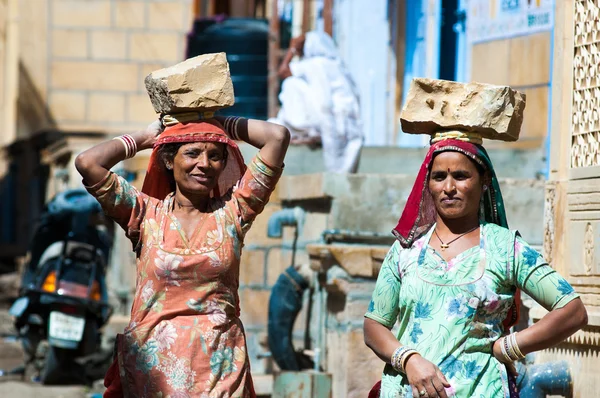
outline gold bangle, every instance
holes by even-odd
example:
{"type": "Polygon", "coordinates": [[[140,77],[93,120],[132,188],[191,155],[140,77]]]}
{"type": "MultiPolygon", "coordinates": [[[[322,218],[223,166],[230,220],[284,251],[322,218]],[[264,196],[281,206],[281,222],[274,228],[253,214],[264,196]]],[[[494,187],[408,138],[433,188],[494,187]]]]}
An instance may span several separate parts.
{"type": "Polygon", "coordinates": [[[516,337],[517,333],[516,331],[515,333],[511,334],[512,342],[512,347],[518,359],[519,360],[525,358],[525,356],[521,351],[518,345],[516,337]]]}
{"type": "Polygon", "coordinates": [[[405,351],[401,359],[401,368],[403,373],[406,373],[406,369],[405,367],[408,360],[413,354],[418,354],[417,350],[413,349],[408,349],[410,350],[405,351]]]}

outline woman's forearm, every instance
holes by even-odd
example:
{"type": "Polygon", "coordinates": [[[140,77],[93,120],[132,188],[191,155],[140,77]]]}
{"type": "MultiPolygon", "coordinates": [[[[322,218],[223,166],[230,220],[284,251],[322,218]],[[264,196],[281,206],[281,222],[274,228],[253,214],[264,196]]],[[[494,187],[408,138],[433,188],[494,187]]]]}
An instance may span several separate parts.
{"type": "Polygon", "coordinates": [[[284,56],[278,69],[278,75],[281,80],[285,79],[288,77],[292,76],[291,68],[290,67],[290,63],[294,56],[296,55],[297,51],[294,47],[290,47],[284,56]]]}
{"type": "Polygon", "coordinates": [[[575,299],[563,307],[552,311],[547,314],[538,322],[524,330],[519,332],[517,336],[517,342],[520,350],[524,354],[545,349],[553,346],[563,341],[581,328],[587,324],[587,312],[583,304],[580,299],[575,299]]]}
{"type": "Polygon", "coordinates": [[[383,325],[369,318],[364,318],[364,340],[366,345],[382,360],[387,363],[391,363],[391,357],[396,349],[402,345],[400,343],[390,330],[383,325]]]}
{"type": "MultiPolygon", "coordinates": [[[[93,185],[101,181],[106,175],[109,170],[118,163],[126,159],[126,150],[124,144],[119,140],[111,140],[101,143],[79,154],[75,160],[75,165],[87,185],[93,185]]],[[[135,140],[138,151],[152,146],[146,132],[138,132],[129,135],[135,140]]]]}

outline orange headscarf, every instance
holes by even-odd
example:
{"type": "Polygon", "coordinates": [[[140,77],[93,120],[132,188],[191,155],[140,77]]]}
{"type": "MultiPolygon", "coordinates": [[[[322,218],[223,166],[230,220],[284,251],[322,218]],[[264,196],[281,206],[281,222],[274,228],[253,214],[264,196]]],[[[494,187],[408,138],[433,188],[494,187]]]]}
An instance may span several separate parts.
{"type": "Polygon", "coordinates": [[[142,188],[142,192],[155,198],[162,200],[172,191],[168,172],[162,160],[158,154],[158,150],[161,145],[173,143],[216,142],[225,144],[228,152],[227,163],[217,182],[213,192],[213,197],[221,197],[237,183],[246,169],[242,155],[236,143],[227,136],[222,126],[215,119],[209,119],[196,122],[179,123],[165,128],[154,145],[147,171],[142,188]]]}

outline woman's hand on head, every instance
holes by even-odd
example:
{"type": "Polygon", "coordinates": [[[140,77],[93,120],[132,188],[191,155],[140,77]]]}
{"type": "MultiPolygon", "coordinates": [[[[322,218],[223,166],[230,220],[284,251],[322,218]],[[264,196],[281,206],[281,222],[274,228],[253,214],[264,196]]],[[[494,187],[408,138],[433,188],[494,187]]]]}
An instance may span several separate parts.
{"type": "Polygon", "coordinates": [[[445,389],[451,386],[440,370],[436,365],[417,354],[413,354],[408,359],[405,366],[406,374],[413,391],[413,398],[435,398],[433,397],[447,398],[448,396],[445,389]],[[424,390],[426,393],[421,395],[424,390]]]}
{"type": "Polygon", "coordinates": [[[152,148],[158,137],[164,130],[165,128],[160,119],[157,119],[148,125],[145,130],[139,132],[138,134],[142,135],[142,145],[138,148],[139,150],[148,149],[152,148]]]}
{"type": "Polygon", "coordinates": [[[305,42],[306,38],[304,34],[303,34],[299,36],[291,39],[290,44],[290,48],[295,48],[297,52],[301,55],[302,55],[305,42]]]}

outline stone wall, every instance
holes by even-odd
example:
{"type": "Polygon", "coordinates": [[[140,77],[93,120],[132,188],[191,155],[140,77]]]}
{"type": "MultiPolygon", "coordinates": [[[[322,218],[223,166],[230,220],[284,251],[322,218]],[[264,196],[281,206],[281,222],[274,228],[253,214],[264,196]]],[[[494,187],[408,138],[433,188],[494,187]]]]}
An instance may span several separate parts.
{"type": "Polygon", "coordinates": [[[48,39],[47,43],[49,62],[48,88],[49,94],[48,103],[50,112],[61,130],[93,130],[111,132],[120,132],[144,127],[156,117],[145,90],[144,77],[153,71],[176,63],[184,59],[187,32],[191,29],[193,16],[191,0],[156,0],[134,1],[98,0],[81,1],[75,0],[48,0],[48,39]]]}

